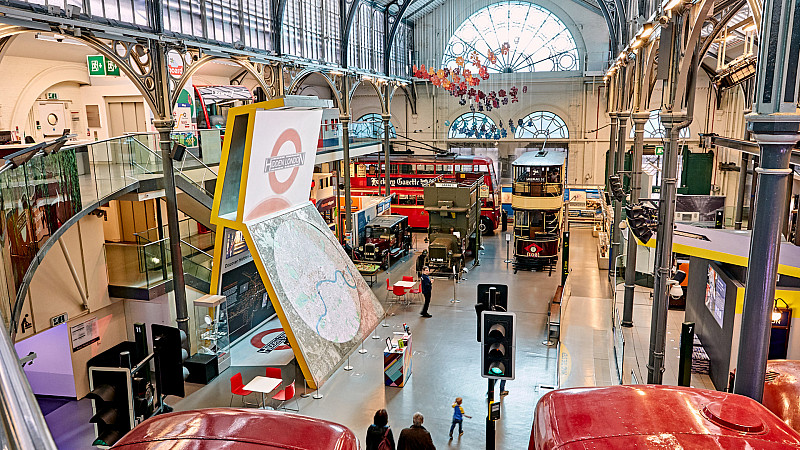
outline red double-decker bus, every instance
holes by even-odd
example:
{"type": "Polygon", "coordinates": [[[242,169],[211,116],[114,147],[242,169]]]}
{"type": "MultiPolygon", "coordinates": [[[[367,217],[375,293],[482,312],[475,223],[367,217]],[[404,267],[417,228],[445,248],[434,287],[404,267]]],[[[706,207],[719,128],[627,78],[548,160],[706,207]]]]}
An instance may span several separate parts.
{"type": "MultiPolygon", "coordinates": [[[[423,188],[441,175],[446,179],[455,179],[455,173],[484,173],[484,182],[480,192],[482,207],[480,230],[484,233],[491,233],[500,223],[500,191],[495,172],[493,162],[490,158],[481,156],[457,155],[449,156],[406,155],[390,157],[390,175],[391,191],[394,195],[392,201],[392,213],[409,216],[409,226],[416,228],[427,228],[429,223],[428,215],[424,209],[423,188]]],[[[354,195],[378,195],[385,184],[385,164],[382,157],[372,155],[359,158],[353,162],[354,167],[351,173],[351,190],[354,195]]]]}

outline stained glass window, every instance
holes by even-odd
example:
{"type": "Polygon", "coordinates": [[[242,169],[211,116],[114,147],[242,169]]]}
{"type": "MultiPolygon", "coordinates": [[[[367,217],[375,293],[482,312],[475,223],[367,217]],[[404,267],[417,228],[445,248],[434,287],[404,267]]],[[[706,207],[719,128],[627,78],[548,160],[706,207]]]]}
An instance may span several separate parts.
{"type": "Polygon", "coordinates": [[[450,39],[445,49],[442,65],[451,69],[459,67],[459,61],[472,71],[471,59],[475,51],[490,73],[540,72],[579,70],[579,56],[574,38],[562,21],[554,14],[548,10],[532,3],[519,1],[504,1],[486,7],[474,13],[459,26],[450,39]]]}
{"type": "Polygon", "coordinates": [[[521,120],[516,129],[515,138],[520,139],[565,139],[569,138],[569,134],[567,126],[561,117],[551,112],[545,111],[538,111],[530,114],[521,120]]]}
{"type": "Polygon", "coordinates": [[[472,112],[463,114],[454,120],[450,127],[448,138],[455,138],[489,137],[497,132],[497,127],[494,121],[486,115],[481,113],[475,113],[472,112]]]}
{"type": "MultiPolygon", "coordinates": [[[[382,118],[380,114],[374,113],[369,113],[362,116],[358,120],[351,124],[350,129],[351,136],[355,138],[367,138],[382,139],[384,135],[383,130],[382,118]]],[[[395,127],[390,122],[389,125],[390,129],[389,132],[390,138],[397,138],[395,127]]]]}
{"type": "MultiPolygon", "coordinates": [[[[660,110],[654,110],[650,112],[650,116],[644,127],[644,139],[660,139],[662,140],[667,138],[664,127],[660,119],[660,110]]],[[[691,136],[688,127],[680,130],[679,137],[682,139],[687,139],[691,136]]],[[[631,121],[630,139],[634,139],[634,129],[631,121]]]]}

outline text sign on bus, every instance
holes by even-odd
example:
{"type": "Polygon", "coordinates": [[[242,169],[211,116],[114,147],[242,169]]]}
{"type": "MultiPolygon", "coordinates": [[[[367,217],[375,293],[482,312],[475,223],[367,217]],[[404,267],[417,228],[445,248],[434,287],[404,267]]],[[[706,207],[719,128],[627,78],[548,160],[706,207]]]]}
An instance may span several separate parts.
{"type": "MultiPolygon", "coordinates": [[[[404,177],[400,178],[392,178],[390,181],[390,187],[424,187],[430,185],[435,178],[409,177],[404,177]]],[[[367,179],[369,187],[385,186],[385,179],[380,177],[371,177],[367,179]]]]}

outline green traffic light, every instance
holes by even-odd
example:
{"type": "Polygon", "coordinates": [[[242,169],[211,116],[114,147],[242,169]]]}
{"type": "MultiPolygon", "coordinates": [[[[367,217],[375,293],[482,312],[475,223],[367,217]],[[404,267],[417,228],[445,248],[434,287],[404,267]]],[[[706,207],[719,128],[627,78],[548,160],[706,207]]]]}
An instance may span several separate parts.
{"type": "Polygon", "coordinates": [[[498,367],[492,367],[490,370],[493,374],[498,375],[502,375],[503,371],[498,367]]]}

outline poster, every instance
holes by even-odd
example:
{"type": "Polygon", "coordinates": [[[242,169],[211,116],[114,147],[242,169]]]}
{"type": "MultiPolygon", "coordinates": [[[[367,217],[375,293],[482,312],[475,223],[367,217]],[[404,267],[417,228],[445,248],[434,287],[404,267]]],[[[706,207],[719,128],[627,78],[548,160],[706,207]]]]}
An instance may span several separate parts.
{"type": "Polygon", "coordinates": [[[278,212],[307,201],[309,197],[319,135],[322,110],[262,110],[256,112],[253,131],[243,213],[244,221],[251,221],[278,212]]]}
{"type": "Polygon", "coordinates": [[[71,327],[70,332],[73,353],[88,346],[100,340],[99,331],[97,324],[97,319],[94,318],[87,321],[71,327]]]}
{"type": "Polygon", "coordinates": [[[708,270],[707,282],[705,296],[705,305],[712,314],[719,326],[723,327],[726,291],[726,285],[725,281],[710,264],[708,270]]]}

